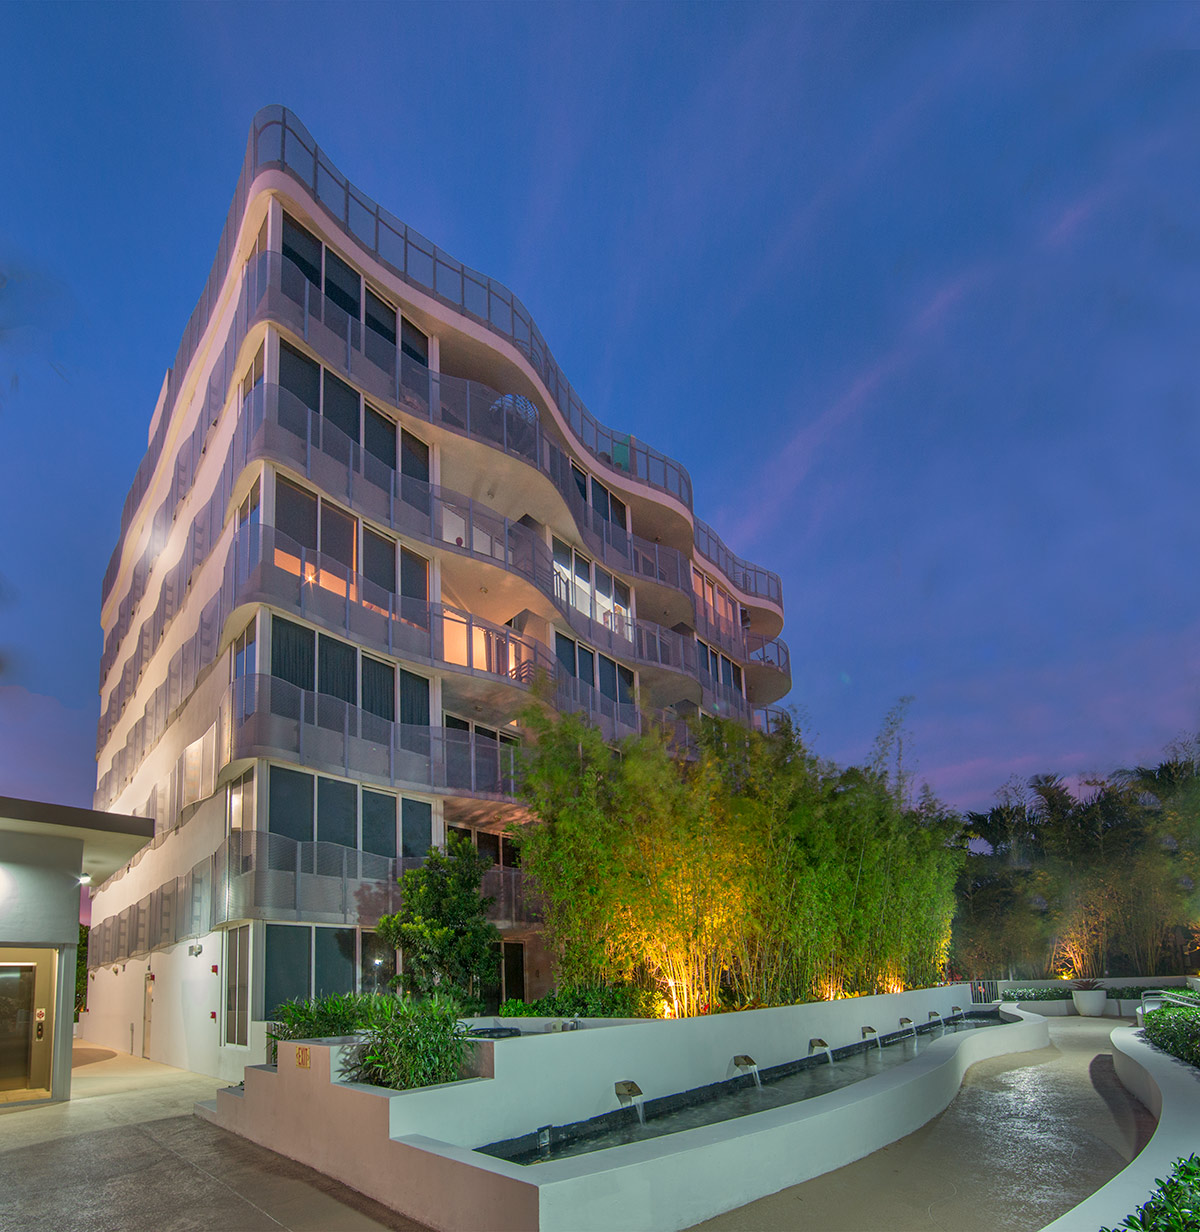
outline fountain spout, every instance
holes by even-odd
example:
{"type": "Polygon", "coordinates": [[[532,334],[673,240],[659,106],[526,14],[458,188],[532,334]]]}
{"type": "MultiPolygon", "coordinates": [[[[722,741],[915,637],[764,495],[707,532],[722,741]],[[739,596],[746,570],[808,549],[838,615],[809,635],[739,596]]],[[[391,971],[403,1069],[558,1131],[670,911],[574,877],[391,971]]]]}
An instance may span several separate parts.
{"type": "Polygon", "coordinates": [[[827,1057],[828,1063],[832,1065],[834,1061],[831,1049],[825,1040],[817,1037],[810,1038],[808,1055],[811,1057],[823,1053],[827,1057]]]}
{"type": "Polygon", "coordinates": [[[878,1049],[882,1051],[882,1044],[877,1031],[873,1026],[865,1025],[861,1028],[861,1038],[868,1042],[872,1040],[876,1043],[878,1049]]]}
{"type": "Polygon", "coordinates": [[[751,1073],[757,1089],[761,1090],[762,1086],[759,1068],[753,1058],[746,1054],[737,1054],[732,1061],[732,1066],[741,1073],[751,1073]]]}
{"type": "Polygon", "coordinates": [[[631,1080],[621,1080],[614,1084],[615,1093],[622,1107],[631,1105],[635,1108],[640,1125],[645,1125],[644,1099],[643,1093],[637,1083],[631,1080]]]}

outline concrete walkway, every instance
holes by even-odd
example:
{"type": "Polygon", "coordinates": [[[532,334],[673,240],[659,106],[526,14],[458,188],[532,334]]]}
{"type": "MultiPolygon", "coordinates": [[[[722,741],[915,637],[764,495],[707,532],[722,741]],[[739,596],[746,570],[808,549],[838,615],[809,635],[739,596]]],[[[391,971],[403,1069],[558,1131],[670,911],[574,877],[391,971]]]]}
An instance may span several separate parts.
{"type": "Polygon", "coordinates": [[[859,1161],[696,1225],[708,1232],[781,1232],[795,1228],[830,1232],[1035,1232],[1100,1188],[1141,1150],[1156,1126],[1152,1116],[1116,1079],[1108,1036],[1121,1019],[1049,1018],[1051,1048],[979,1062],[968,1070],[958,1096],[942,1114],[911,1135],[859,1161]]]}
{"type": "Polygon", "coordinates": [[[70,1103],[0,1110],[0,1226],[6,1232],[134,1232],[369,1232],[378,1228],[402,1232],[427,1232],[419,1225],[323,1175],[193,1117],[193,1103],[214,1097],[217,1080],[81,1043],[76,1043],[70,1103]]]}

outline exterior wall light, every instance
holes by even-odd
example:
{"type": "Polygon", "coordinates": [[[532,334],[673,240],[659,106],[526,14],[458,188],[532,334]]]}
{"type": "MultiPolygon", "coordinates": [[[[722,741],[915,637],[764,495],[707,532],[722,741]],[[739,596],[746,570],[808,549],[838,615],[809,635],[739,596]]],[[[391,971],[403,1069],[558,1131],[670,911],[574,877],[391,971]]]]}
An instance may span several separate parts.
{"type": "Polygon", "coordinates": [[[197,944],[193,945],[189,945],[187,952],[189,956],[198,956],[202,954],[203,948],[201,944],[197,944]]]}

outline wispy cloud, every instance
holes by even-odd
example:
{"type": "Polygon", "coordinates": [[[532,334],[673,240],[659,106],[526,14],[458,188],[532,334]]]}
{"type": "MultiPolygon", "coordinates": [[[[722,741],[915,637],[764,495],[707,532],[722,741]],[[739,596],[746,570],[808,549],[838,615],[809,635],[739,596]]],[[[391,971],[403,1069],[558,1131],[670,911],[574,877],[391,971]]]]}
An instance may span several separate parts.
{"type": "Polygon", "coordinates": [[[735,544],[751,544],[776,523],[816,463],[823,449],[859,414],[889,381],[908,368],[923,350],[928,339],[939,332],[958,309],[967,295],[988,276],[988,266],[980,262],[944,280],[917,308],[891,346],[849,375],[843,387],[810,422],[803,423],[760,471],[755,482],[747,489],[760,495],[740,505],[740,511],[728,528],[735,544]]]}

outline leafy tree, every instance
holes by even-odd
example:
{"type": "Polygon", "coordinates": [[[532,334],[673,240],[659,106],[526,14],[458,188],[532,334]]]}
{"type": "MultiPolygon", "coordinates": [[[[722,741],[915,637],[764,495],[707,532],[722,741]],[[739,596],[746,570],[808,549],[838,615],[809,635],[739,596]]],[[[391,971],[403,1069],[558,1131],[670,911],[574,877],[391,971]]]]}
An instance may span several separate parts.
{"type": "Polygon", "coordinates": [[[400,912],[380,919],[378,931],[384,942],[402,951],[404,974],[396,978],[411,992],[424,997],[445,993],[458,999],[466,1013],[482,1010],[484,989],[495,977],[495,944],[500,940],[498,931],[485,917],[493,899],[481,895],[481,879],[492,863],[464,839],[450,835],[445,854],[431,847],[423,866],[406,871],[400,880],[403,892],[400,912]]]}

